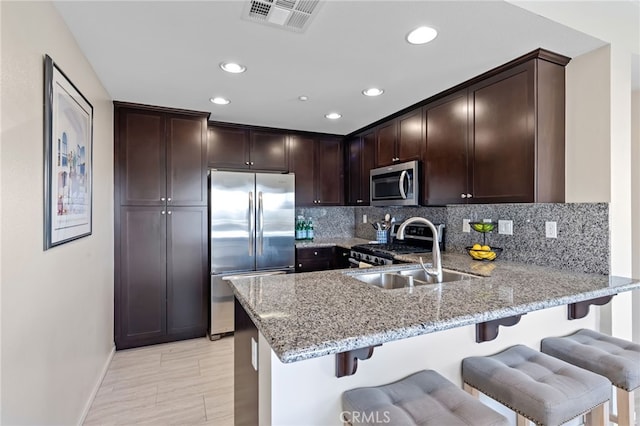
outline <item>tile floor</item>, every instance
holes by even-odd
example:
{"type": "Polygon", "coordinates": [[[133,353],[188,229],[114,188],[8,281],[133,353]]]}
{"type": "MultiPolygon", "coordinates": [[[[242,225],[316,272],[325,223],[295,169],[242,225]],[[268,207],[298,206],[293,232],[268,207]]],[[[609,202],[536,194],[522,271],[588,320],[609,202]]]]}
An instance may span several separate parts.
{"type": "Polygon", "coordinates": [[[228,337],[212,342],[207,338],[195,339],[116,352],[83,425],[137,425],[142,424],[165,425],[204,425],[233,426],[233,337],[228,337]]]}

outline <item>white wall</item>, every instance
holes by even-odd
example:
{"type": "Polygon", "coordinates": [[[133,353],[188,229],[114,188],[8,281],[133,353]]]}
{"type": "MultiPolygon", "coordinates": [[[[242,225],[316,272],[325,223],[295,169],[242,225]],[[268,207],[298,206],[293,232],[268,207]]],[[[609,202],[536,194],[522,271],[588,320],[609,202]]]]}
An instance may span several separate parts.
{"type": "MultiPolygon", "coordinates": [[[[633,222],[632,235],[632,253],[633,265],[632,276],[640,279],[640,90],[636,90],[632,92],[632,102],[631,115],[632,119],[631,138],[631,146],[632,156],[631,160],[632,168],[632,218],[633,222]]],[[[640,324],[640,295],[640,291],[635,291],[633,304],[635,308],[633,312],[633,324],[640,324]]],[[[633,340],[640,343],[640,327],[635,327],[633,331],[633,340]]]]}
{"type": "Polygon", "coordinates": [[[2,339],[1,417],[2,424],[77,424],[112,352],[113,338],[113,117],[111,100],[51,2],[1,2],[1,6],[1,53],[2,57],[0,177],[1,213],[1,333],[2,339]],[[93,235],[43,252],[43,57],[48,53],[91,103],[94,109],[93,172],[93,235]]]}
{"type": "Polygon", "coordinates": [[[609,138],[610,140],[610,91],[608,82],[610,81],[610,68],[609,63],[610,47],[606,46],[572,59],[566,67],[566,160],[565,164],[566,186],[566,202],[610,202],[610,176],[611,172],[609,138]]]}

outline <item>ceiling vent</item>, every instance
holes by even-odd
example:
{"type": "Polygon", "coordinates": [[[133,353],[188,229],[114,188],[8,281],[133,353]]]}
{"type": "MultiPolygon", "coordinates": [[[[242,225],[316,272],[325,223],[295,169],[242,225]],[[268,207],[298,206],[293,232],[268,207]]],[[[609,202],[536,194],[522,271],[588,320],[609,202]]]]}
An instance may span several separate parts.
{"type": "Polygon", "coordinates": [[[294,32],[304,32],[319,10],[320,0],[249,0],[244,9],[242,18],[252,21],[274,26],[294,32]]]}

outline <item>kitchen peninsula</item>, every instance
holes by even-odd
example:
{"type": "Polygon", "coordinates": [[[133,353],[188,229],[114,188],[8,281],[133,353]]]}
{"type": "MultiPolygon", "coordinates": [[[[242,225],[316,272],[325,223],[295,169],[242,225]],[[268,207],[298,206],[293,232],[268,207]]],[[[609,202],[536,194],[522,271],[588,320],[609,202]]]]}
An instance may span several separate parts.
{"type": "MultiPolygon", "coordinates": [[[[519,342],[536,348],[543,337],[566,335],[580,328],[597,329],[599,309],[592,305],[584,317],[574,312],[576,319],[568,320],[568,306],[580,309],[589,305],[579,303],[594,299],[599,304],[605,303],[608,296],[640,288],[640,280],[604,275],[577,273],[524,264],[505,262],[476,262],[462,254],[443,254],[443,266],[448,269],[477,275],[477,278],[434,286],[424,286],[385,290],[360,281],[353,276],[363,270],[344,270],[233,280],[232,285],[236,299],[237,315],[245,315],[245,325],[253,326],[258,351],[252,354],[259,371],[250,370],[257,382],[255,411],[260,425],[319,425],[340,424],[340,398],[343,391],[361,386],[372,386],[390,382],[422,369],[433,369],[460,385],[460,363],[463,357],[491,354],[519,342]],[[337,377],[337,354],[362,348],[373,348],[371,357],[361,356],[355,374],[337,377]],[[495,327],[499,335],[493,340],[478,338],[477,325],[505,318],[514,318],[507,326],[495,327]]],[[[249,365],[236,365],[236,372],[251,369],[249,365]]],[[[240,352],[235,358],[252,358],[240,352]]],[[[236,401],[247,411],[246,401],[236,401]]],[[[404,265],[400,268],[415,268],[415,265],[404,265]]],[[[244,348],[240,337],[237,344],[244,348]]],[[[417,260],[409,256],[403,260],[417,260]]]]}

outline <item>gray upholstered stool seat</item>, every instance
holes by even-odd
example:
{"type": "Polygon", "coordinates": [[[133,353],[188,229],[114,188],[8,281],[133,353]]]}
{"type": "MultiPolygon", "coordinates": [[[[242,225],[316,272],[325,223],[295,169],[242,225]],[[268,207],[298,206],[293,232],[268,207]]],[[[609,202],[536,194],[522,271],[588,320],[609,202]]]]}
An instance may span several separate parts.
{"type": "Polygon", "coordinates": [[[543,339],[541,343],[541,351],[577,366],[607,377],[615,386],[628,391],[632,391],[640,386],[640,345],[621,339],[602,334],[592,330],[582,329],[572,335],[564,337],[551,337],[543,339]]]}
{"type": "Polygon", "coordinates": [[[543,339],[541,343],[541,351],[575,365],[606,377],[617,387],[617,415],[612,414],[611,420],[621,425],[629,425],[633,422],[634,402],[633,391],[640,386],[640,345],[621,339],[609,336],[592,330],[583,329],[571,335],[564,337],[552,337],[543,339]]]}
{"type": "Polygon", "coordinates": [[[353,425],[368,425],[379,424],[408,426],[413,425],[455,426],[460,425],[509,425],[507,419],[469,395],[433,370],[424,370],[392,383],[375,387],[368,387],[353,389],[342,393],[343,418],[353,425]]]}
{"type": "Polygon", "coordinates": [[[610,397],[611,383],[604,377],[577,367],[522,345],[517,345],[495,355],[483,357],[470,357],[463,360],[462,367],[462,376],[465,383],[512,409],[522,416],[542,425],[558,425],[588,412],[597,407],[604,410],[610,397]]]}

